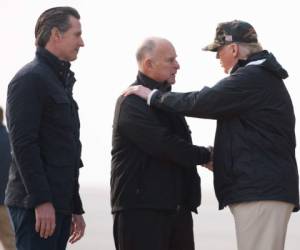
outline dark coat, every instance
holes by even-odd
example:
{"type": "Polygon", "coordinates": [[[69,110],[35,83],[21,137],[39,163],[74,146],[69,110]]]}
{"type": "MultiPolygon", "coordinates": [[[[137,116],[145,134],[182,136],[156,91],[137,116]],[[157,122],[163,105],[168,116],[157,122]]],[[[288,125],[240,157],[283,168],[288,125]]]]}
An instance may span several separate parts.
{"type": "Polygon", "coordinates": [[[72,88],[75,81],[74,74],[69,70],[70,64],[62,61],[43,48],[38,48],[35,59],[20,70],[9,84],[7,99],[7,118],[13,154],[13,158],[6,195],[6,204],[10,206],[33,208],[45,202],[52,202],[56,210],[65,213],[83,213],[78,184],[79,169],[82,165],[81,160],[81,144],[79,140],[79,128],[78,107],[72,96],[72,88]]]}
{"type": "Polygon", "coordinates": [[[6,128],[3,124],[0,124],[0,205],[3,205],[4,203],[5,191],[7,183],[8,178],[8,174],[11,161],[11,157],[10,146],[9,142],[8,135],[6,128]]]}
{"type": "Polygon", "coordinates": [[[229,204],[248,201],[267,200],[274,200],[283,201],[295,204],[295,210],[299,209],[299,196],[298,173],[295,155],[295,117],[291,99],[282,79],[288,77],[287,73],[276,60],[274,56],[265,50],[252,56],[246,61],[239,61],[232,71],[230,76],[223,79],[211,88],[205,87],[200,92],[162,94],[158,92],[152,98],[151,105],[168,110],[172,110],[184,115],[202,118],[217,119],[217,128],[215,137],[214,160],[214,182],[216,195],[218,199],[220,209],[229,204]]]}
{"type": "MultiPolygon", "coordinates": [[[[113,125],[112,148],[111,189],[111,198],[112,212],[128,209],[136,208],[159,209],[176,209],[179,205],[195,211],[200,203],[200,178],[197,172],[195,165],[205,163],[209,160],[210,154],[206,148],[192,145],[190,132],[186,123],[185,119],[181,116],[153,108],[149,108],[145,102],[140,98],[136,96],[131,96],[125,97],[121,96],[117,101],[113,125]]],[[[140,83],[152,89],[155,88],[165,89],[166,84],[158,83],[139,72],[136,84],[140,83]]]]}

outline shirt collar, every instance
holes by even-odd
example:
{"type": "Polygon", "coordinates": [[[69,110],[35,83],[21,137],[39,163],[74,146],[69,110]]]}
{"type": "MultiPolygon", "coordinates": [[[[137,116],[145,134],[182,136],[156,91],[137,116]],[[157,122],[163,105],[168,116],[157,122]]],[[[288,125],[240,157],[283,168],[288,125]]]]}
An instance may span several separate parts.
{"type": "Polygon", "coordinates": [[[36,51],[36,55],[43,58],[44,59],[53,67],[54,67],[55,70],[60,71],[64,71],[69,70],[71,65],[69,62],[61,60],[53,54],[46,49],[41,47],[38,47],[36,51]]]}
{"type": "Polygon", "coordinates": [[[65,86],[68,85],[67,87],[72,88],[76,80],[74,76],[74,74],[70,69],[71,64],[67,61],[61,60],[53,54],[46,49],[42,47],[38,47],[36,51],[36,56],[47,62],[47,63],[54,71],[58,77],[63,83],[65,86]]]}
{"type": "Polygon", "coordinates": [[[238,68],[247,66],[248,65],[255,64],[251,62],[258,61],[260,65],[262,63],[266,60],[262,61],[260,60],[266,59],[266,58],[269,53],[268,51],[264,50],[262,51],[261,51],[252,55],[245,60],[241,60],[241,58],[232,69],[230,72],[230,73],[234,73],[238,68]]]}
{"type": "Polygon", "coordinates": [[[146,87],[147,87],[152,90],[155,89],[157,89],[163,92],[166,92],[171,91],[171,85],[165,81],[165,82],[162,83],[154,80],[147,76],[141,72],[139,71],[137,76],[137,80],[135,84],[140,84],[146,87]]]}

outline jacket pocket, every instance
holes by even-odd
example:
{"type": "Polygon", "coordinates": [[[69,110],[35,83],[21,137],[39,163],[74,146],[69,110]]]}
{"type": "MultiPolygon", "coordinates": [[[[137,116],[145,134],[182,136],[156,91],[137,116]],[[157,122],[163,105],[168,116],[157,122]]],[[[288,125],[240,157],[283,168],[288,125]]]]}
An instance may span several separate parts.
{"type": "Polygon", "coordinates": [[[72,127],[72,111],[71,102],[68,98],[68,97],[62,94],[56,94],[50,96],[50,100],[47,111],[48,118],[49,122],[53,123],[55,126],[64,128],[68,127],[72,127]]]}

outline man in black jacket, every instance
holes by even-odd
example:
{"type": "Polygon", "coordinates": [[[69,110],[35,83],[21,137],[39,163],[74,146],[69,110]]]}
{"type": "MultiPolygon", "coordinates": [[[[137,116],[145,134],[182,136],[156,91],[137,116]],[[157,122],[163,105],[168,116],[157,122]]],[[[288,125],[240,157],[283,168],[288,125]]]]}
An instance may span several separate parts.
{"type": "Polygon", "coordinates": [[[283,81],[288,75],[272,54],[262,48],[257,39],[257,35],[254,29],[249,23],[235,20],[230,22],[220,23],[217,28],[214,42],[203,49],[216,52],[225,72],[231,74],[211,88],[206,87],[197,92],[183,93],[163,93],[159,91],[154,92],[141,86],[132,88],[125,94],[136,93],[148,100],[151,106],[165,110],[171,110],[187,116],[203,118],[216,119],[217,123],[214,151],[214,182],[216,195],[221,210],[228,204],[235,220],[238,245],[238,250],[283,250],[288,222],[292,211],[299,211],[299,190],[297,165],[295,157],[295,118],[292,102],[283,81]]]}
{"type": "Polygon", "coordinates": [[[0,245],[2,245],[4,250],[16,250],[15,244],[16,246],[14,231],[10,221],[9,214],[7,208],[4,204],[5,192],[6,187],[8,178],[8,174],[11,161],[11,153],[9,140],[8,133],[4,124],[3,123],[3,110],[0,106],[0,245]]]}
{"type": "MultiPolygon", "coordinates": [[[[118,100],[116,106],[113,127],[112,150],[111,189],[111,203],[114,220],[114,237],[116,249],[121,250],[194,250],[193,225],[191,211],[196,212],[200,202],[200,179],[196,169],[196,165],[205,164],[211,159],[209,149],[193,145],[187,123],[183,117],[174,113],[167,112],[153,108],[149,108],[141,98],[134,96],[125,97],[121,96],[118,100]]],[[[145,40],[137,52],[137,60],[139,68],[137,79],[133,85],[140,83],[151,89],[159,89],[163,92],[171,91],[171,85],[175,83],[176,72],[179,68],[174,47],[168,40],[160,38],[150,38],[145,40]]]]}
{"type": "Polygon", "coordinates": [[[70,62],[76,59],[80,47],[84,46],[81,34],[80,14],[72,7],[56,7],[47,10],[41,14],[36,24],[35,33],[37,50],[35,59],[20,70],[11,81],[8,88],[7,103],[7,119],[13,154],[5,201],[9,208],[16,232],[17,250],[62,250],[66,248],[67,241],[74,243],[83,236],[85,227],[82,204],[80,200],[78,178],[81,165],[81,144],[79,138],[79,126],[78,107],[72,96],[72,89],[75,81],[74,74],[70,69],[70,62]]]}

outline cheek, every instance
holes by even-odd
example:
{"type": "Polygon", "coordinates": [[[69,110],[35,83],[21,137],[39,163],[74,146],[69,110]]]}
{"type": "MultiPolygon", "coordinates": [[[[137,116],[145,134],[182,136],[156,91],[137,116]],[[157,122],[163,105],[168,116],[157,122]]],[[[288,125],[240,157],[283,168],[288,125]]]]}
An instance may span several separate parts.
{"type": "Polygon", "coordinates": [[[71,37],[65,42],[66,48],[67,49],[71,50],[75,45],[76,45],[77,41],[75,38],[71,38],[71,37]]]}
{"type": "Polygon", "coordinates": [[[220,59],[224,67],[230,67],[232,64],[233,60],[230,56],[226,55],[222,55],[224,56],[220,56],[220,59]]]}
{"type": "Polygon", "coordinates": [[[164,72],[165,77],[168,78],[170,77],[172,73],[172,69],[169,67],[165,69],[164,72]]]}
{"type": "Polygon", "coordinates": [[[173,65],[167,65],[166,67],[165,65],[164,72],[167,74],[171,74],[172,73],[174,68],[173,65]]]}
{"type": "Polygon", "coordinates": [[[166,65],[161,64],[159,65],[158,65],[156,69],[158,74],[162,76],[163,77],[167,75],[168,75],[169,71],[168,67],[164,66],[166,65]]]}

